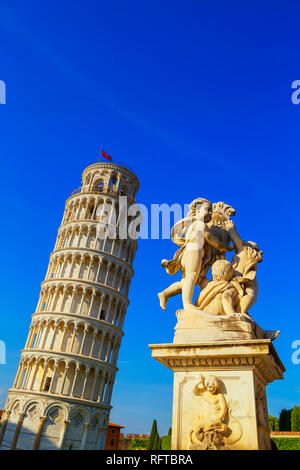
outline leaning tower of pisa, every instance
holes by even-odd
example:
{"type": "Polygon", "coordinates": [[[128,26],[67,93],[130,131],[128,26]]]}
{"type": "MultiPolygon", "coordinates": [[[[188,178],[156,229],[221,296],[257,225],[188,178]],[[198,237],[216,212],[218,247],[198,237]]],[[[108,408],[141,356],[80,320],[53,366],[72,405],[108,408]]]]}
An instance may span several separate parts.
{"type": "Polygon", "coordinates": [[[128,291],[133,272],[132,265],[137,247],[136,240],[126,237],[117,229],[114,236],[101,234],[99,230],[105,207],[115,209],[116,218],[109,221],[112,227],[120,217],[120,201],[127,197],[128,208],[134,203],[139,184],[135,175],[125,167],[110,163],[95,163],[85,169],[82,176],[82,186],[73,192],[66,202],[62,222],[59,228],[54,250],[51,254],[45,279],[42,283],[39,301],[31,322],[29,334],[23,350],[14,383],[9,392],[2,419],[0,431],[0,449],[104,449],[110,410],[110,403],[117,367],[118,352],[123,334],[122,329],[128,302],[128,291]]]}

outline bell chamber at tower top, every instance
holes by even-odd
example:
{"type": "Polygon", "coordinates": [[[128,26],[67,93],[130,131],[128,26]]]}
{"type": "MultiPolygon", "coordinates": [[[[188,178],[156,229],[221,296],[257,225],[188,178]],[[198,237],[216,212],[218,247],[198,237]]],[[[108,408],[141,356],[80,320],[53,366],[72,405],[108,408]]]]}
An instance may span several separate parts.
{"type": "MultiPolygon", "coordinates": [[[[93,232],[88,239],[91,248],[103,250],[103,242],[100,238],[108,240],[105,243],[107,249],[115,237],[121,240],[126,238],[129,245],[136,245],[136,236],[126,231],[130,223],[136,216],[140,217],[140,212],[135,203],[136,194],[139,188],[139,183],[137,177],[128,169],[119,165],[110,163],[96,163],[89,166],[83,171],[82,178],[82,184],[78,189],[74,190],[65,203],[65,208],[55,247],[54,250],[61,249],[66,243],[66,230],[84,230],[88,229],[93,232]],[[98,242],[92,238],[97,231],[98,242]],[[129,215],[133,206],[135,215],[129,215]],[[88,223],[88,227],[83,227],[81,223],[88,223]],[[75,228],[74,223],[81,224],[75,228]],[[90,223],[97,224],[94,228],[90,223]]],[[[117,250],[118,242],[114,243],[115,250],[117,250]]]]}
{"type": "Polygon", "coordinates": [[[108,163],[96,163],[87,167],[84,171],[82,177],[82,185],[72,192],[71,196],[80,193],[99,193],[108,194],[114,196],[127,196],[129,205],[135,203],[135,197],[139,187],[139,183],[137,177],[128,169],[116,164],[108,163]]]}

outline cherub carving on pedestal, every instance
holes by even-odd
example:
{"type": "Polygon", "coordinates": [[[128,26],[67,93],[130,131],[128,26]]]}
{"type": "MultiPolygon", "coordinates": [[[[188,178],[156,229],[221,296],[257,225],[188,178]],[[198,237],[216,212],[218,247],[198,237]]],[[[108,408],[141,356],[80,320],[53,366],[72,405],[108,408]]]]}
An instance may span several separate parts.
{"type": "MultiPolygon", "coordinates": [[[[213,375],[201,375],[200,380],[194,389],[193,394],[200,398],[199,405],[199,413],[190,432],[190,450],[217,450],[230,449],[230,446],[235,443],[241,438],[243,431],[240,423],[236,418],[232,417],[232,411],[231,406],[227,402],[224,394],[220,391],[221,385],[219,378],[213,375]]],[[[236,402],[235,406],[240,406],[236,402]]]]}
{"type": "Polygon", "coordinates": [[[223,394],[219,392],[220,384],[219,379],[211,374],[207,376],[201,376],[201,380],[196,386],[194,390],[194,394],[201,397],[201,405],[199,408],[199,414],[195,423],[190,433],[190,450],[218,450],[225,447],[224,436],[229,433],[229,428],[224,422],[227,414],[228,408],[226,400],[223,394]]]}

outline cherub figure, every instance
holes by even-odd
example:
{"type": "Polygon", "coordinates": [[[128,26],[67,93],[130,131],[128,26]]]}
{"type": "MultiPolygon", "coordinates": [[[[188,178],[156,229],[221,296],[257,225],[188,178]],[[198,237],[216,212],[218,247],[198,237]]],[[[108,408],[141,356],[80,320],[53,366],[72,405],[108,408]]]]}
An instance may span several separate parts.
{"type": "Polygon", "coordinates": [[[256,243],[249,241],[243,241],[240,237],[232,220],[228,220],[226,224],[230,237],[234,244],[235,250],[232,262],[232,265],[234,269],[234,275],[237,280],[242,278],[248,282],[244,281],[245,285],[245,291],[243,296],[240,300],[240,312],[247,314],[249,310],[257,300],[258,290],[258,285],[256,277],[257,267],[257,263],[262,262],[263,251],[261,251],[256,243]]]}
{"type": "Polygon", "coordinates": [[[194,425],[190,433],[190,439],[191,443],[190,448],[192,450],[216,450],[221,447],[224,447],[224,436],[228,433],[229,429],[227,425],[224,422],[227,414],[228,408],[226,400],[223,394],[219,392],[220,382],[216,376],[210,375],[205,376],[201,376],[201,380],[196,386],[194,390],[194,394],[202,398],[201,403],[200,412],[194,425]]]}
{"type": "Polygon", "coordinates": [[[173,260],[162,260],[162,265],[166,270],[168,274],[172,275],[182,270],[182,280],[174,283],[158,295],[162,309],[166,310],[167,299],[182,292],[183,309],[196,308],[192,303],[192,299],[195,285],[197,282],[201,287],[201,282],[205,277],[206,273],[202,273],[202,264],[205,253],[205,247],[207,244],[215,248],[221,253],[234,250],[234,246],[229,246],[219,241],[217,237],[213,235],[208,226],[212,216],[212,205],[210,201],[202,198],[197,198],[190,205],[190,209],[186,217],[175,224],[171,232],[171,238],[173,242],[181,247],[175,254],[173,260]]]}
{"type": "Polygon", "coordinates": [[[243,284],[248,280],[241,278],[234,278],[235,271],[231,263],[226,260],[216,260],[211,268],[212,281],[207,281],[206,285],[199,295],[195,303],[196,306],[202,310],[213,315],[234,315],[240,312],[240,300],[244,294],[244,288],[243,284]]]}

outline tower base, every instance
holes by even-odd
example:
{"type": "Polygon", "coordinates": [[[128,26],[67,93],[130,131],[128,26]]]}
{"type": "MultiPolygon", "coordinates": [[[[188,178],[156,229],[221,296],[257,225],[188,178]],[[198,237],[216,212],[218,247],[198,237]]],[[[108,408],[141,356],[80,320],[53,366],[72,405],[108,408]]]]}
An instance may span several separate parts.
{"type": "Polygon", "coordinates": [[[63,397],[53,394],[41,393],[10,389],[0,426],[0,450],[97,450],[104,450],[109,417],[111,406],[98,404],[88,404],[86,400],[63,397]]]}
{"type": "Polygon", "coordinates": [[[153,357],[174,372],[172,435],[172,450],[266,450],[271,449],[271,443],[268,425],[268,415],[266,393],[266,386],[274,380],[283,378],[284,367],[280,360],[270,339],[250,339],[212,342],[156,344],[150,345],[153,357]]]}

